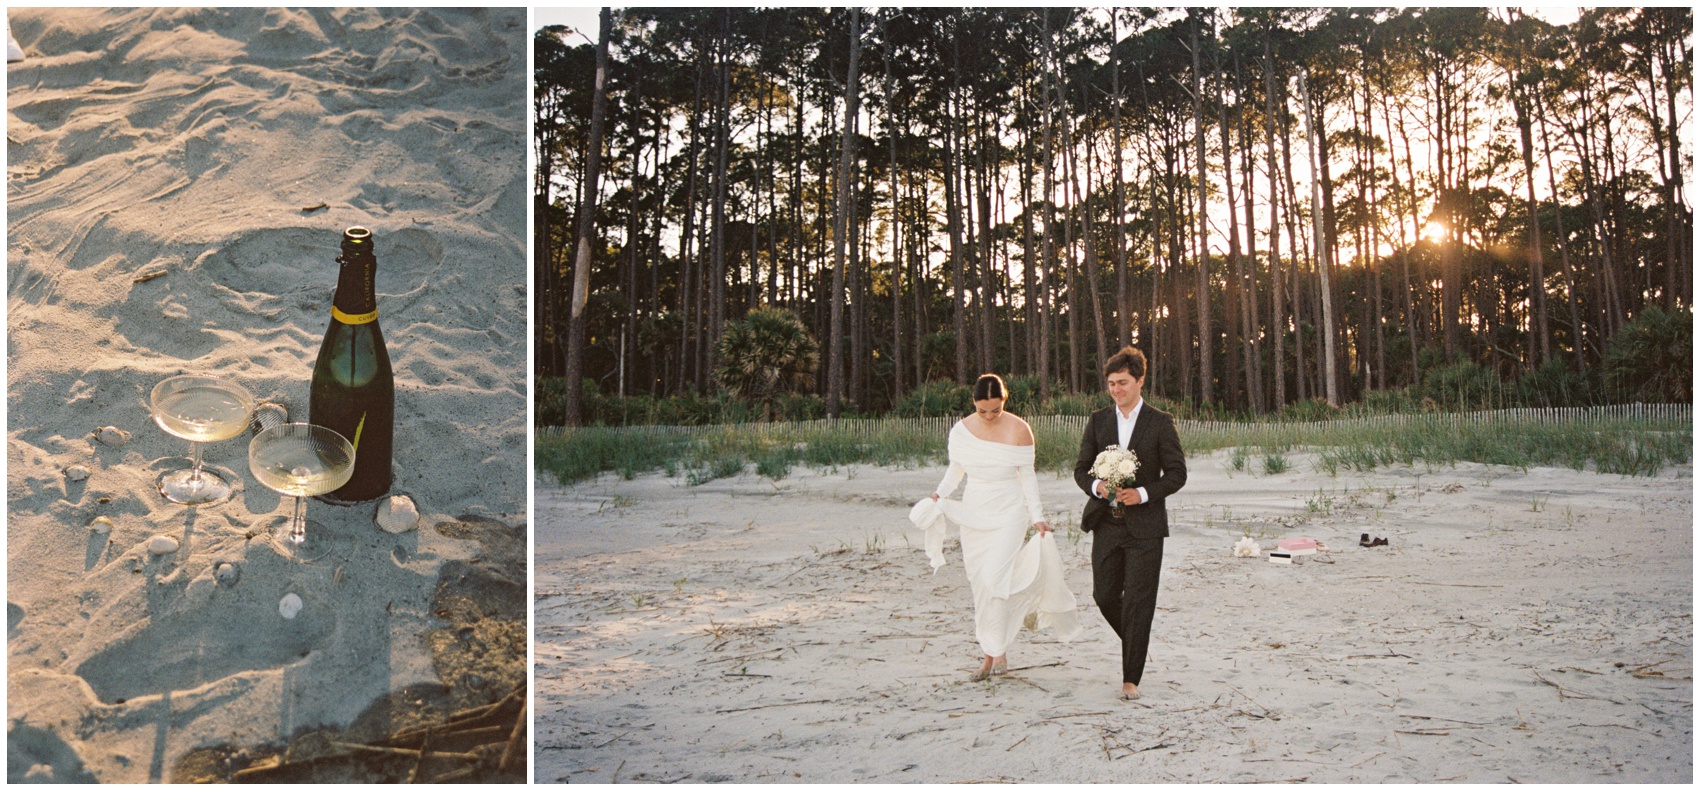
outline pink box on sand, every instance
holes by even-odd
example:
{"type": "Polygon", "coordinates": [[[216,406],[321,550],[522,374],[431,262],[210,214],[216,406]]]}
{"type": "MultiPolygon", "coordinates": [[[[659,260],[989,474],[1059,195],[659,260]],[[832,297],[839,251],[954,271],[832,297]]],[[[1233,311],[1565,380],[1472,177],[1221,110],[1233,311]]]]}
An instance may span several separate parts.
{"type": "Polygon", "coordinates": [[[1307,555],[1315,554],[1318,548],[1318,543],[1314,539],[1303,537],[1283,539],[1278,542],[1279,550],[1292,556],[1307,555]]]}

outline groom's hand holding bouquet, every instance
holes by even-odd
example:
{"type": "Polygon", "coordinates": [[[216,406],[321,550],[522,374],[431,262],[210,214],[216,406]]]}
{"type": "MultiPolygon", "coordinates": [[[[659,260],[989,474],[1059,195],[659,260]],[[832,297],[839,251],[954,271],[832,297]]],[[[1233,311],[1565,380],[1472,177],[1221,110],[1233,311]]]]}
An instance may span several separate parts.
{"type": "Polygon", "coordinates": [[[1111,510],[1114,519],[1122,519],[1126,509],[1119,495],[1119,490],[1133,486],[1140,461],[1135,453],[1118,445],[1111,445],[1098,454],[1090,470],[1092,476],[1104,482],[1108,490],[1106,497],[1112,501],[1111,510]]]}

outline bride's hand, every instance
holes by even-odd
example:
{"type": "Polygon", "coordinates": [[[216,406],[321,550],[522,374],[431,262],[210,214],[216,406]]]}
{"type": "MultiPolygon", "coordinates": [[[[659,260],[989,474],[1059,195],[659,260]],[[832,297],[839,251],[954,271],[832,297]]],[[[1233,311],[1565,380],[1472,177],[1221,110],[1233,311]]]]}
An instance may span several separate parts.
{"type": "Polygon", "coordinates": [[[941,498],[936,492],[931,495],[931,499],[936,502],[941,498]]]}
{"type": "Polygon", "coordinates": [[[1052,532],[1052,528],[1044,521],[1041,521],[1034,523],[1033,527],[1037,530],[1039,535],[1042,537],[1052,532]]]}

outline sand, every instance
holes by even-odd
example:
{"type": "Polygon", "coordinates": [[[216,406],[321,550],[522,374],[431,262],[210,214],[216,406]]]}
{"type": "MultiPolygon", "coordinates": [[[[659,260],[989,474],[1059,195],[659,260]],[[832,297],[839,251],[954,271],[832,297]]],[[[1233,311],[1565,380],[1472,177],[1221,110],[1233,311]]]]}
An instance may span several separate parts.
{"type": "Polygon", "coordinates": [[[537,781],[833,782],[1691,782],[1693,778],[1692,466],[1638,478],[1547,468],[1523,470],[1466,463],[1330,475],[1315,470],[1314,455],[1295,451],[1289,473],[1233,472],[1228,450],[1190,459],[1190,483],[1168,502],[1172,520],[1142,701],[1120,703],[1117,639],[1091,603],[1090,537],[1077,532],[1081,495],[1071,480],[1040,473],[1042,498],[1062,536],[1068,583],[1084,612],[1085,633],[1069,645],[1024,632],[1010,653],[1008,678],[969,682],[979,659],[959,551],[933,576],[905,512],[941,479],[942,468],[799,470],[777,482],[747,474],[694,487],[656,473],[625,481],[611,475],[565,488],[540,477],[536,495],[537,781]],[[1266,551],[1281,537],[1312,536],[1330,548],[1296,567],[1232,556],[1232,545],[1248,530],[1266,551]],[[1361,532],[1388,538],[1388,547],[1359,548],[1361,532]]]}
{"type": "Polygon", "coordinates": [[[503,596],[523,593],[526,494],[525,11],[503,10],[12,9],[8,21],[29,59],[8,67],[7,422],[8,780],[172,781],[187,755],[229,757],[188,777],[226,776],[316,729],[353,727],[360,739],[449,707],[497,699],[523,681],[523,598],[496,651],[482,633],[450,638],[503,596]],[[395,488],[419,501],[422,528],[395,535],[374,530],[371,505],[341,508],[313,501],[308,514],[350,541],[343,553],[308,566],[290,563],[250,531],[290,508],[290,501],[256,483],[246,466],[247,436],[206,446],[206,462],[241,482],[231,502],[192,509],[165,503],[152,488],[161,470],[186,465],[187,444],[156,428],[146,402],[153,384],[180,371],[226,375],[305,420],[309,374],[328,320],[341,229],[366,224],[375,233],[380,316],[396,376],[395,488]],[[221,588],[212,573],[221,561],[237,565],[238,583],[221,588]],[[130,433],[122,445],[98,443],[93,432],[108,425],[130,433]],[[284,620],[278,604],[289,593],[302,600],[300,614],[284,620]],[[146,544],[163,534],[179,549],[155,556],[146,544]],[[84,528],[101,515],[114,524],[105,536],[84,528]]]}

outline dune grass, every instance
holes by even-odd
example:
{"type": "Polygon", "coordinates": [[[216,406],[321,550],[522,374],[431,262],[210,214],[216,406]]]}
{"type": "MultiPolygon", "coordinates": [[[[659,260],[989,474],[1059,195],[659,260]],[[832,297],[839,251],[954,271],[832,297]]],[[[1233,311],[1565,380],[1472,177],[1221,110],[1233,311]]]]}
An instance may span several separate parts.
{"type": "MultiPolygon", "coordinates": [[[[1234,447],[1239,469],[1258,468],[1267,475],[1290,469],[1289,453],[1302,447],[1316,451],[1315,469],[1336,476],[1341,470],[1366,471],[1389,465],[1479,463],[1516,467],[1557,466],[1623,475],[1655,475],[1669,465],[1690,463],[1692,448],[1691,412],[1649,416],[1599,409],[1556,413],[1494,412],[1465,415],[1440,413],[1322,421],[1180,422],[1182,445],[1188,455],[1234,447]]],[[[945,463],[946,433],[954,418],[887,419],[679,427],[590,427],[537,436],[536,467],[567,484],[612,471],[624,478],[658,470],[693,485],[740,474],[751,467],[764,478],[782,479],[797,465],[826,470],[857,463],[901,467],[945,463]]],[[[1036,467],[1057,473],[1073,469],[1085,417],[1030,418],[1036,437],[1036,467]]]]}

